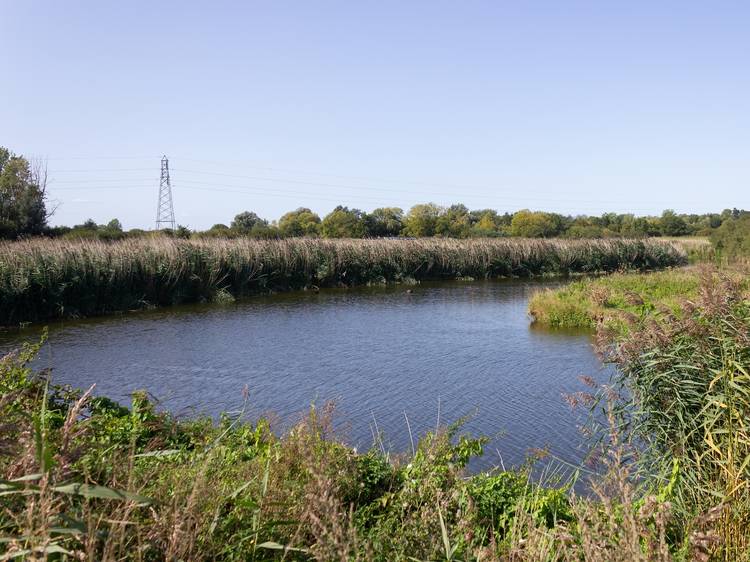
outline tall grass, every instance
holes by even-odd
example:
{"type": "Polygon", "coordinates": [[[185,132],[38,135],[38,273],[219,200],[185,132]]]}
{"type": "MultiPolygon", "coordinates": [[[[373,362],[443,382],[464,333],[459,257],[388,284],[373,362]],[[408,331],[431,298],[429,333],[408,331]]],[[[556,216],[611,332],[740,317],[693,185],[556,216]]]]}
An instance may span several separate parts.
{"type": "Polygon", "coordinates": [[[750,552],[750,381],[750,295],[740,281],[724,273],[705,269],[702,274],[696,298],[683,301],[677,311],[663,310],[653,314],[646,322],[633,322],[626,335],[603,328],[597,336],[605,357],[619,367],[619,382],[625,391],[622,395],[622,413],[629,432],[641,445],[644,469],[653,474],[674,472],[680,475],[672,497],[680,517],[687,519],[716,507],[720,513],[718,529],[722,546],[719,552],[724,560],[745,560],[750,552]]]}
{"type": "Polygon", "coordinates": [[[475,240],[421,239],[327,240],[314,239],[262,240],[175,240],[158,238],[116,242],[36,240],[0,244],[0,325],[51,318],[95,315],[108,312],[284,290],[416,280],[467,277],[480,278],[654,269],[684,264],[687,254],[674,243],[646,240],[597,240],[479,239],[475,240]]]}
{"type": "Polygon", "coordinates": [[[688,260],[692,263],[708,262],[713,261],[716,257],[715,249],[708,237],[696,237],[686,236],[684,237],[662,237],[662,240],[667,240],[679,246],[684,249],[688,256],[688,260]]]}

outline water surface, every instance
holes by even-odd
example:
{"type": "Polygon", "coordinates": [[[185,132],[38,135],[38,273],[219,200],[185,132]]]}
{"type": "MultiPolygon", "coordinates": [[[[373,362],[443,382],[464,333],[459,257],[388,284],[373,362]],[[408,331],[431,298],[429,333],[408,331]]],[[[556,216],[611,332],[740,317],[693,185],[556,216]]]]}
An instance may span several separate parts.
{"type": "MultiPolygon", "coordinates": [[[[560,395],[585,389],[578,377],[586,374],[600,379],[605,375],[586,334],[543,330],[532,326],[526,311],[529,294],[558,281],[454,282],[366,289],[344,289],[256,298],[224,306],[190,306],[51,325],[49,340],[36,364],[53,367],[55,381],[85,388],[96,382],[96,392],[126,401],[131,390],[146,389],[177,415],[211,414],[240,408],[245,384],[250,391],[249,416],[274,411],[280,432],[312,403],[337,402],[337,428],[349,443],[363,450],[373,445],[373,432],[383,433],[385,447],[399,452],[411,447],[406,418],[414,435],[470,414],[465,430],[494,438],[479,466],[522,463],[531,449],[544,448],[573,463],[581,458],[580,414],[573,413],[560,395]]],[[[0,348],[8,349],[20,341],[37,337],[37,328],[0,334],[0,348]]]]}

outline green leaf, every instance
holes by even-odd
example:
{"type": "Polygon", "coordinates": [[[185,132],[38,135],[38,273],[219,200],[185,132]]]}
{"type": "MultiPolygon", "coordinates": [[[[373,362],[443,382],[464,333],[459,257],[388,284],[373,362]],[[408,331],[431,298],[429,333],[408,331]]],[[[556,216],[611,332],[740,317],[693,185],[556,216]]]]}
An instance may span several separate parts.
{"type": "Polygon", "coordinates": [[[116,490],[102,486],[89,484],[73,483],[64,485],[53,487],[54,491],[66,494],[75,495],[91,498],[126,500],[134,501],[139,504],[146,505],[153,503],[153,500],[144,496],[120,490],[116,490]]]}
{"type": "Polygon", "coordinates": [[[168,450],[160,450],[147,452],[134,455],[136,458],[153,457],[162,457],[174,455],[181,451],[178,449],[172,449],[168,450]]]}
{"type": "Polygon", "coordinates": [[[258,545],[259,548],[289,551],[307,553],[309,549],[288,546],[282,545],[278,543],[272,541],[268,541],[258,545]]]}

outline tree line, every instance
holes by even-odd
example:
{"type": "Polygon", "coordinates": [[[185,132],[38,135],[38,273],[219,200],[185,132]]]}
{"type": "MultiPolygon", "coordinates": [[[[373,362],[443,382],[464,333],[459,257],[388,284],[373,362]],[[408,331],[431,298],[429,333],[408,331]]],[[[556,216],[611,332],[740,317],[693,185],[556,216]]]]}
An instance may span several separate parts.
{"type": "MultiPolygon", "coordinates": [[[[414,237],[439,237],[462,238],[483,237],[574,238],[715,236],[719,233],[731,231],[735,234],[745,230],[735,224],[750,223],[750,212],[737,209],[727,209],[720,213],[698,214],[679,214],[667,209],[659,216],[636,216],[632,214],[605,213],[600,216],[571,216],[541,211],[522,210],[512,213],[499,213],[493,209],[469,210],[464,204],[455,204],[448,207],[428,203],[415,205],[407,212],[395,207],[386,207],[367,212],[344,206],[338,206],[322,218],[310,209],[302,207],[287,213],[275,221],[268,221],[250,210],[237,214],[229,224],[215,224],[209,230],[197,231],[181,226],[174,230],[161,231],[164,235],[180,237],[219,237],[224,238],[247,237],[267,239],[297,237],[349,238],[414,237]]],[[[125,232],[117,218],[100,226],[90,219],[84,223],[73,227],[55,227],[47,230],[49,235],[70,238],[96,238],[110,240],[131,236],[146,235],[147,231],[136,229],[125,232]]]]}
{"type": "MultiPolygon", "coordinates": [[[[487,209],[471,210],[462,204],[440,206],[433,203],[415,204],[408,212],[396,207],[382,207],[369,212],[345,206],[338,206],[322,218],[310,209],[302,207],[285,214],[277,220],[270,221],[251,211],[245,211],[236,215],[229,225],[216,224],[206,231],[194,231],[184,226],[162,234],[180,237],[233,237],[246,236],[258,238],[311,237],[336,238],[412,237],[440,237],[463,238],[477,237],[584,238],[670,236],[712,236],[726,248],[742,248],[750,244],[750,212],[737,209],[727,209],[719,213],[681,214],[666,209],[660,216],[638,216],[631,214],[605,213],[599,216],[574,216],[526,209],[510,213],[487,209]]],[[[0,146],[0,238],[11,239],[41,235],[55,237],[115,240],[130,236],[146,235],[147,231],[136,229],[125,231],[116,218],[106,224],[98,224],[90,219],[79,225],[50,227],[47,222],[51,214],[46,201],[46,169],[0,146]]]]}

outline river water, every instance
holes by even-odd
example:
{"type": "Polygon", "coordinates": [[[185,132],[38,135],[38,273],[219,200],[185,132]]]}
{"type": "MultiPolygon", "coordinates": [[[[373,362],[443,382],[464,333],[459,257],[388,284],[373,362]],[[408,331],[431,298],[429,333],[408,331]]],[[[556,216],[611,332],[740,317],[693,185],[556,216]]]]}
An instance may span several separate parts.
{"type": "MultiPolygon", "coordinates": [[[[84,388],[96,383],[96,392],[127,402],[130,391],[146,388],[163,406],[181,416],[237,410],[243,405],[243,388],[250,390],[247,411],[250,419],[271,411],[278,431],[283,431],[312,404],[336,401],[336,428],[342,438],[360,450],[373,446],[373,434],[382,434],[382,446],[395,452],[410,449],[410,428],[413,439],[440,423],[449,423],[470,415],[463,430],[493,438],[483,458],[473,465],[477,468],[522,463],[531,450],[547,448],[556,456],[573,463],[579,462],[585,449],[578,425],[585,420],[585,413],[572,411],[561,395],[587,389],[578,378],[583,374],[601,380],[609,376],[592,351],[590,338],[587,334],[543,330],[532,325],[526,311],[528,297],[535,291],[561,283],[557,281],[502,280],[481,282],[455,282],[375,288],[323,290],[319,293],[296,293],[254,298],[227,305],[195,305],[50,325],[49,339],[36,366],[53,368],[54,381],[84,388]]],[[[37,327],[0,334],[0,352],[39,335],[37,327]]]]}

